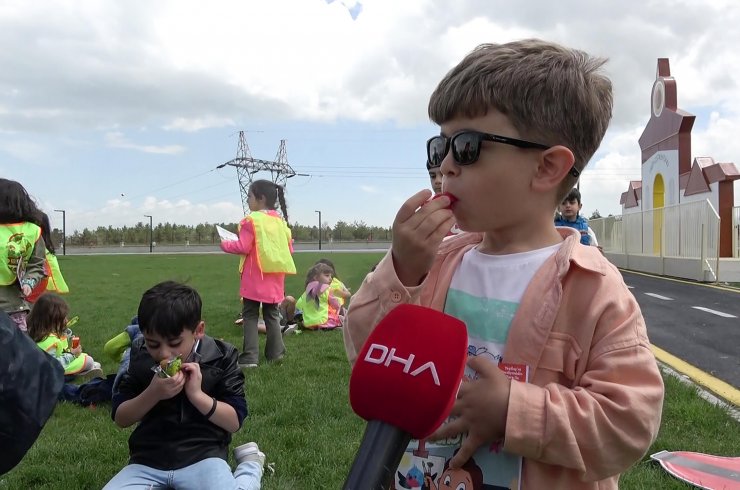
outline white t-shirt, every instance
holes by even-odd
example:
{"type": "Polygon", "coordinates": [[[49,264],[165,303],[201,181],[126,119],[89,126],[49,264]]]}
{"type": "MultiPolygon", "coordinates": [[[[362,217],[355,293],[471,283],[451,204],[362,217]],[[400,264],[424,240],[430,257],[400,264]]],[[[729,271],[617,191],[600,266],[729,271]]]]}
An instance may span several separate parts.
{"type": "MultiPolygon", "coordinates": [[[[486,255],[474,248],[466,252],[453,276],[447,296],[444,311],[466,323],[468,334],[468,356],[485,356],[497,364],[501,360],[512,320],[524,292],[538,269],[562,244],[557,244],[546,248],[522,253],[503,255],[486,255]]],[[[445,461],[450,460],[462,442],[462,435],[453,439],[425,444],[424,456],[419,456],[418,441],[412,441],[402,459],[396,475],[396,488],[406,488],[400,478],[418,478],[419,472],[435,476],[433,480],[435,484],[443,477],[454,482],[457,476],[443,469],[445,461]]],[[[483,483],[508,488],[520,479],[521,457],[502,452],[497,444],[479,448],[468,463],[477,466],[483,474],[483,483]]],[[[473,377],[475,373],[466,368],[465,376],[473,377]]]]}
{"type": "Polygon", "coordinates": [[[468,330],[469,344],[469,353],[473,355],[485,354],[491,356],[493,361],[498,363],[502,357],[511,321],[519,305],[522,296],[534,275],[541,266],[562,244],[557,244],[543,249],[507,255],[493,255],[483,254],[474,248],[466,252],[452,279],[445,304],[445,312],[465,322],[468,330]]]}

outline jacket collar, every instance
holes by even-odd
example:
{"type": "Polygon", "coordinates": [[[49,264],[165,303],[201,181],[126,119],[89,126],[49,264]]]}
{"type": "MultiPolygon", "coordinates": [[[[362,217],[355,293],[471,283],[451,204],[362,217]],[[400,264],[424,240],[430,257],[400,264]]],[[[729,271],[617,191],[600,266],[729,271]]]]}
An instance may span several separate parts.
{"type": "Polygon", "coordinates": [[[211,336],[206,335],[200,339],[200,345],[198,346],[197,353],[200,354],[200,363],[208,363],[223,357],[224,353],[220,347],[211,336]]]}
{"type": "MultiPolygon", "coordinates": [[[[563,277],[572,263],[579,267],[602,275],[606,275],[606,268],[600,252],[596,247],[584,246],[577,246],[580,242],[580,234],[576,229],[567,227],[556,228],[564,241],[562,245],[555,254],[554,258],[556,262],[559,277],[563,277]]],[[[446,255],[456,251],[465,252],[483,241],[483,234],[476,232],[465,232],[444,239],[438,250],[438,255],[446,255]]]]}
{"type": "Polygon", "coordinates": [[[585,270],[591,271],[602,275],[606,275],[606,263],[597,247],[587,246],[579,246],[580,242],[580,232],[574,228],[566,227],[558,227],[557,230],[564,239],[563,245],[558,250],[555,255],[555,260],[557,265],[558,277],[561,278],[565,275],[569,268],[571,263],[585,270]]]}

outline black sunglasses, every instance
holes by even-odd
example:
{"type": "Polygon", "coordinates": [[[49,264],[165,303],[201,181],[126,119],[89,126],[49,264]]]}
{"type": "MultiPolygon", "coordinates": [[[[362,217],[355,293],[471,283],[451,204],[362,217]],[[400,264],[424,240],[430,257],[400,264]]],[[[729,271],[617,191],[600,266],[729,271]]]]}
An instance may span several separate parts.
{"type": "MultiPolygon", "coordinates": [[[[474,131],[461,131],[449,138],[441,135],[430,138],[427,142],[427,154],[428,160],[427,165],[432,168],[440,166],[451,147],[454,160],[458,165],[464,166],[473,164],[479,159],[482,141],[488,141],[510,145],[522,148],[548,150],[550,146],[538,143],[493,134],[474,131]]],[[[574,166],[569,172],[577,178],[580,172],[574,166]]]]}

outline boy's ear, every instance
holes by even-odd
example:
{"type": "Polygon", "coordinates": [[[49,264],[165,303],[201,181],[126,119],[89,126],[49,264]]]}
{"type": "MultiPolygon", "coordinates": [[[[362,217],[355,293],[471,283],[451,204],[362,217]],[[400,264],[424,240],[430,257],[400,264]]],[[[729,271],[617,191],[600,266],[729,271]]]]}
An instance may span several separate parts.
{"type": "Polygon", "coordinates": [[[560,145],[556,145],[542,152],[537,170],[532,182],[533,189],[541,192],[545,192],[558,188],[573,166],[575,159],[571,150],[564,146],[560,145]]]}
{"type": "Polygon", "coordinates": [[[205,323],[202,319],[195,328],[194,334],[195,338],[199,338],[198,339],[202,338],[205,334],[205,323]]]}

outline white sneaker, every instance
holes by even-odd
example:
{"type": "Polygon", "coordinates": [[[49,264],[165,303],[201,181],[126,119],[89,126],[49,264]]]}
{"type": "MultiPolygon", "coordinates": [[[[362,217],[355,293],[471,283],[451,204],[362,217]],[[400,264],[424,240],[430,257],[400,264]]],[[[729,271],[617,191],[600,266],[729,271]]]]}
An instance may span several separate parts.
{"type": "Polygon", "coordinates": [[[81,380],[87,381],[96,378],[103,378],[104,374],[101,368],[97,367],[80,373],[78,374],[77,378],[81,380]]]}
{"type": "Polygon", "coordinates": [[[261,467],[264,467],[265,459],[265,454],[259,450],[258,444],[254,442],[250,442],[239,446],[234,449],[233,452],[234,457],[238,464],[246,462],[255,461],[259,462],[261,467]]]}
{"type": "Polygon", "coordinates": [[[296,330],[296,324],[287,324],[282,330],[282,334],[283,336],[288,335],[295,334],[296,330]]]}

